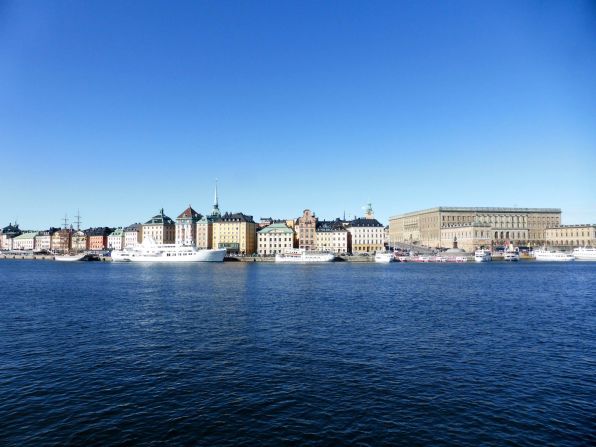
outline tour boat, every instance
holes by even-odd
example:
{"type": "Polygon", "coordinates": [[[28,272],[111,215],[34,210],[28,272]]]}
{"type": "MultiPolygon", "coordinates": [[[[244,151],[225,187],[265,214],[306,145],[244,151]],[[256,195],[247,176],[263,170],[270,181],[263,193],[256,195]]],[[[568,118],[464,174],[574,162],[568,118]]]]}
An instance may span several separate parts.
{"type": "Polygon", "coordinates": [[[520,257],[518,252],[514,251],[505,251],[503,254],[503,259],[504,261],[515,262],[519,261],[520,257]]]}
{"type": "Polygon", "coordinates": [[[475,250],[474,256],[475,262],[488,262],[492,261],[492,256],[490,250],[479,249],[481,250],[475,250]]]}
{"type": "Polygon", "coordinates": [[[574,249],[572,253],[575,259],[579,261],[596,261],[596,248],[592,247],[580,247],[574,249]]]}
{"type": "Polygon", "coordinates": [[[55,255],[54,258],[55,261],[66,262],[81,261],[86,255],[86,253],[81,253],[77,254],[71,254],[59,255],[55,255]]]}
{"type": "Polygon", "coordinates": [[[312,251],[308,251],[304,249],[287,249],[284,253],[276,254],[275,258],[275,262],[286,263],[309,263],[330,262],[335,259],[335,255],[328,253],[324,253],[312,251]]]}
{"type": "Polygon", "coordinates": [[[376,263],[388,263],[395,262],[396,260],[394,253],[389,251],[384,251],[386,252],[377,252],[375,255],[374,259],[376,263]]]}
{"type": "Polygon", "coordinates": [[[561,251],[550,250],[542,248],[534,251],[533,253],[536,261],[542,261],[565,262],[574,261],[575,259],[573,255],[571,254],[560,252],[561,251]]]}
{"type": "Polygon", "coordinates": [[[156,244],[152,239],[145,239],[142,244],[120,250],[114,250],[111,254],[112,260],[118,262],[155,262],[166,263],[175,262],[223,262],[226,253],[226,249],[199,249],[193,246],[170,244],[156,244]]]}

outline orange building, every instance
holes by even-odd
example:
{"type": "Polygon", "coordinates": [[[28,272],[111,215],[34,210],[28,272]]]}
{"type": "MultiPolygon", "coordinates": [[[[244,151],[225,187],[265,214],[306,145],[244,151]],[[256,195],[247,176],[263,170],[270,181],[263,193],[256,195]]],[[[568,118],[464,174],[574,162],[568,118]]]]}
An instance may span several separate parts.
{"type": "Polygon", "coordinates": [[[92,228],[85,231],[85,233],[87,236],[87,243],[88,249],[94,251],[98,251],[105,250],[108,245],[107,240],[108,236],[111,232],[111,229],[107,227],[101,227],[97,228],[92,228]]]}

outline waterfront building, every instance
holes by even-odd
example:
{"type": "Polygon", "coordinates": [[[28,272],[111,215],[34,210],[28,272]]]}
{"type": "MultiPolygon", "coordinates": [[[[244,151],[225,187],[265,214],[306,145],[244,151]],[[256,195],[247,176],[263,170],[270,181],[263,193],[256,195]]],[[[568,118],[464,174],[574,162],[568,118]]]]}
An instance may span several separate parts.
{"type": "Polygon", "coordinates": [[[135,223],[124,228],[124,247],[131,247],[140,244],[142,241],[142,225],[139,223],[135,223]]]}
{"type": "Polygon", "coordinates": [[[123,227],[117,228],[107,236],[107,248],[113,250],[122,250],[124,247],[125,236],[123,227]]]}
{"type": "Polygon", "coordinates": [[[197,231],[196,224],[203,216],[197,212],[189,205],[187,209],[186,209],[177,217],[175,227],[175,236],[176,244],[181,245],[189,245],[194,246],[196,245],[197,237],[196,233],[197,231]]]}
{"type": "Polygon", "coordinates": [[[225,248],[231,253],[246,254],[250,255],[256,252],[256,225],[252,216],[246,215],[242,213],[225,213],[221,218],[213,222],[213,242],[212,244],[214,248],[225,248]]]}
{"type": "Polygon", "coordinates": [[[221,213],[219,209],[217,183],[216,181],[215,189],[214,204],[210,215],[202,216],[196,223],[196,247],[202,249],[210,249],[214,247],[213,242],[213,223],[217,221],[221,218],[221,213]]]}
{"type": "Polygon", "coordinates": [[[348,223],[347,228],[351,235],[352,251],[354,253],[372,253],[385,250],[384,243],[384,226],[376,219],[369,217],[357,218],[348,223]]]}
{"type": "Polygon", "coordinates": [[[55,228],[51,228],[48,230],[40,231],[35,239],[35,251],[52,251],[52,236],[54,232],[59,230],[55,228]]]}
{"type": "Polygon", "coordinates": [[[100,251],[104,250],[108,248],[108,236],[112,230],[107,227],[98,227],[96,228],[91,228],[85,231],[87,237],[88,245],[88,249],[95,251],[100,251]]]}
{"type": "Polygon", "coordinates": [[[196,244],[197,248],[204,249],[211,249],[213,246],[213,227],[214,217],[210,216],[203,216],[196,224],[196,244]]]}
{"type": "Polygon", "coordinates": [[[0,249],[5,250],[11,250],[13,247],[13,238],[23,233],[19,228],[18,224],[9,223],[9,225],[5,227],[0,230],[0,249]]]}
{"type": "Polygon", "coordinates": [[[53,251],[57,253],[66,253],[70,251],[71,247],[71,237],[72,231],[68,229],[59,229],[52,234],[51,239],[51,246],[53,251]]]}
{"type": "Polygon", "coordinates": [[[257,253],[260,255],[274,255],[278,253],[283,253],[290,249],[294,248],[294,231],[284,223],[272,223],[257,232],[257,253]]]}
{"type": "Polygon", "coordinates": [[[33,251],[35,248],[35,237],[37,236],[37,232],[26,232],[14,237],[12,240],[12,250],[28,250],[33,251]]]}
{"type": "Polygon", "coordinates": [[[82,252],[88,249],[88,240],[87,235],[84,231],[78,230],[73,232],[71,236],[71,247],[72,251],[77,252],[82,252]]]}
{"type": "Polygon", "coordinates": [[[351,233],[344,227],[343,222],[339,219],[332,221],[327,221],[321,220],[317,222],[316,231],[316,250],[318,251],[335,253],[340,254],[352,252],[351,245],[351,233]]]}
{"type": "Polygon", "coordinates": [[[545,232],[546,245],[550,246],[554,246],[562,248],[583,247],[596,247],[596,224],[581,224],[579,225],[560,225],[547,228],[545,232]]]}
{"type": "MultiPolygon", "coordinates": [[[[451,246],[453,231],[447,229],[455,227],[463,227],[473,225],[477,226],[480,232],[486,232],[486,224],[490,224],[489,233],[492,245],[504,245],[510,243],[516,245],[542,245],[545,240],[545,228],[560,225],[561,215],[561,209],[545,208],[500,208],[478,207],[439,207],[392,216],[389,222],[390,241],[439,248],[447,248],[451,246]]],[[[460,231],[467,231],[462,228],[460,231]]]]}
{"type": "Polygon", "coordinates": [[[490,248],[492,243],[491,234],[491,225],[488,223],[474,222],[470,223],[443,228],[441,231],[442,239],[447,247],[451,248],[453,241],[457,241],[457,247],[464,250],[467,252],[472,253],[478,248],[490,248]]]}
{"type": "Polygon", "coordinates": [[[297,219],[297,236],[299,248],[306,250],[316,250],[316,225],[318,220],[313,212],[309,209],[305,209],[302,216],[297,219]]]}
{"type": "Polygon", "coordinates": [[[157,215],[153,216],[149,221],[142,225],[142,241],[151,238],[158,244],[175,244],[175,224],[172,219],[164,214],[164,211],[162,207],[157,215]]]}

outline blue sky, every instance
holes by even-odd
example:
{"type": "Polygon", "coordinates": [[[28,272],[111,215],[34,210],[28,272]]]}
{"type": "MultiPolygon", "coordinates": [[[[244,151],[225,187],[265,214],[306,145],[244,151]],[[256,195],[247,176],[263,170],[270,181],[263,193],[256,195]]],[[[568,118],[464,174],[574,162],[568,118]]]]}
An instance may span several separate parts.
{"type": "Polygon", "coordinates": [[[308,207],[324,218],[363,214],[361,207],[371,201],[378,218],[385,223],[390,215],[436,206],[496,206],[561,207],[564,223],[596,223],[596,8],[592,2],[364,1],[272,1],[150,2],[136,1],[0,1],[0,225],[17,219],[23,228],[39,229],[59,224],[65,213],[72,217],[80,209],[84,226],[123,225],[146,220],[162,207],[174,218],[190,203],[201,213],[211,210],[214,180],[219,179],[221,209],[266,217],[295,218],[308,207]]]}

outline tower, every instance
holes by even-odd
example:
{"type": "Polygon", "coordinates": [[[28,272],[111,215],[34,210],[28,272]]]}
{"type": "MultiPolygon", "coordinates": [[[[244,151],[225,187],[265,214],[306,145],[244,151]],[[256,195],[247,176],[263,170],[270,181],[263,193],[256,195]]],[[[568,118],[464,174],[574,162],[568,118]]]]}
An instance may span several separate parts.
{"type": "Polygon", "coordinates": [[[217,180],[216,178],[215,189],[215,193],[213,209],[212,208],[211,216],[217,218],[221,217],[221,213],[219,209],[218,202],[218,193],[217,184],[217,180]]]}

